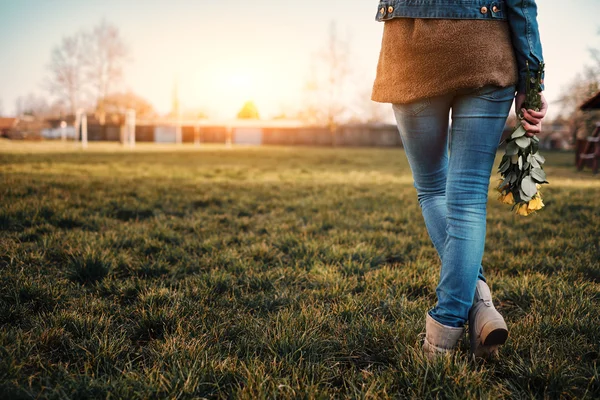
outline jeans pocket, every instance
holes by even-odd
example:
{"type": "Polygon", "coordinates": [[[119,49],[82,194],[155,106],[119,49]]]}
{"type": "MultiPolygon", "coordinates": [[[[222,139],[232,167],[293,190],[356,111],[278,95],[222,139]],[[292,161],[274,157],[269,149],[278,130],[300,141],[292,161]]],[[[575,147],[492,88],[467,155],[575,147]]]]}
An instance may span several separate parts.
{"type": "Polygon", "coordinates": [[[407,115],[411,115],[416,116],[428,107],[431,103],[431,98],[425,98],[408,103],[393,103],[392,106],[395,111],[401,114],[407,115]]]}
{"type": "Polygon", "coordinates": [[[515,97],[516,91],[516,85],[512,85],[504,87],[502,87],[495,85],[485,85],[477,90],[475,93],[475,96],[485,98],[491,100],[502,100],[500,101],[508,100],[515,97]]]}

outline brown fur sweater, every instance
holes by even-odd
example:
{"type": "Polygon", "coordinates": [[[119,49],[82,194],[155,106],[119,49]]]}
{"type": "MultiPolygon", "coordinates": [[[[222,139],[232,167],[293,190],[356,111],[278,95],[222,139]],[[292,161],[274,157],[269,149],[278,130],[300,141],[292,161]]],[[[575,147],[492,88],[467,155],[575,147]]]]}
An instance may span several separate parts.
{"type": "Polygon", "coordinates": [[[389,103],[406,103],[427,97],[445,94],[455,89],[483,86],[487,84],[493,84],[503,87],[518,83],[518,72],[507,21],[439,19],[395,18],[385,22],[376,76],[373,86],[371,99],[376,102],[389,103]]]}

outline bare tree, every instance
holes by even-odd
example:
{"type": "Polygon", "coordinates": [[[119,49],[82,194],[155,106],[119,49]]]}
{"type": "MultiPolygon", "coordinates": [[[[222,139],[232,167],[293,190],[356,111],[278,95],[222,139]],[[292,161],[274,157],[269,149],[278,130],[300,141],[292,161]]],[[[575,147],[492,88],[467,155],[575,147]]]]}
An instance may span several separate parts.
{"type": "Polygon", "coordinates": [[[316,65],[315,59],[312,59],[309,71],[309,75],[304,84],[303,93],[302,105],[296,114],[297,118],[309,124],[326,124],[326,119],[325,114],[319,104],[319,81],[316,70],[317,66],[316,65]]]}
{"type": "Polygon", "coordinates": [[[344,117],[349,108],[346,95],[348,91],[347,83],[351,73],[350,62],[350,49],[349,40],[340,38],[335,21],[331,21],[329,28],[329,33],[326,47],[317,53],[312,65],[311,74],[305,87],[305,91],[307,95],[305,117],[309,118],[327,125],[332,137],[332,144],[336,145],[336,133],[337,127],[344,117]]]}
{"type": "Polygon", "coordinates": [[[122,77],[122,73],[123,65],[128,55],[128,50],[121,37],[118,28],[114,25],[106,21],[103,21],[86,35],[85,43],[86,47],[85,55],[86,75],[92,85],[95,92],[96,102],[96,112],[99,123],[104,124],[106,112],[105,107],[105,99],[109,93],[122,77]]]}
{"type": "Polygon", "coordinates": [[[336,25],[332,20],[330,27],[328,45],[326,51],[320,54],[328,70],[328,77],[326,82],[327,100],[327,118],[328,126],[335,126],[347,107],[342,97],[342,93],[344,93],[344,86],[347,82],[350,74],[350,48],[348,40],[341,39],[338,35],[336,25]]]}
{"type": "Polygon", "coordinates": [[[583,137],[591,132],[595,124],[600,118],[600,111],[584,111],[580,110],[580,106],[588,99],[600,91],[600,49],[591,48],[590,53],[595,62],[594,65],[586,67],[583,73],[578,75],[572,82],[557,101],[561,106],[563,110],[559,118],[566,122],[570,129],[572,143],[575,144],[578,137],[583,137]]]}
{"type": "Polygon", "coordinates": [[[71,114],[75,115],[78,109],[81,105],[82,95],[84,88],[84,34],[80,32],[72,36],[63,38],[61,44],[53,49],[50,63],[48,67],[50,74],[45,85],[52,95],[67,106],[71,114]]]}
{"type": "MultiPolygon", "coordinates": [[[[596,80],[600,80],[600,48],[590,48],[589,51],[591,56],[595,62],[595,64],[589,68],[589,70],[592,74],[596,76],[596,80]]],[[[600,34],[600,27],[597,32],[599,36],[600,34]]]]}

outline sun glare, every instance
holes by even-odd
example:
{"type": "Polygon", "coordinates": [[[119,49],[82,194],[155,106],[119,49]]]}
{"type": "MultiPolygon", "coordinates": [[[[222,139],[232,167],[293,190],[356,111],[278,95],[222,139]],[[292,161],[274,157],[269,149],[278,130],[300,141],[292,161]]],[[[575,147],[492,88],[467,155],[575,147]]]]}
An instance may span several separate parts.
{"type": "Polygon", "coordinates": [[[203,109],[206,114],[218,119],[223,118],[234,118],[247,101],[252,101],[257,107],[261,118],[267,119],[279,114],[297,104],[300,99],[302,79],[292,79],[287,71],[281,70],[274,66],[261,64],[259,61],[247,60],[238,63],[227,60],[212,63],[196,69],[192,68],[185,69],[181,72],[179,81],[181,101],[183,108],[194,107],[203,109]]]}
{"type": "Polygon", "coordinates": [[[249,73],[245,72],[233,72],[227,79],[227,86],[231,89],[244,91],[248,91],[252,88],[253,80],[249,73]]]}

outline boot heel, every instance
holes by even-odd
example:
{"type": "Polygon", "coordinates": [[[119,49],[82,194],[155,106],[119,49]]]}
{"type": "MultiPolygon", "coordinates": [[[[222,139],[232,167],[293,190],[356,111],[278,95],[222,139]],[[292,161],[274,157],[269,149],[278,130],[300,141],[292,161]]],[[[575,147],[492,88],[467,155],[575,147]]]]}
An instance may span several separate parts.
{"type": "Polygon", "coordinates": [[[485,324],[481,332],[480,340],[482,344],[486,346],[499,345],[503,345],[506,341],[508,337],[508,330],[506,325],[503,320],[501,321],[493,321],[485,324]]]}
{"type": "Polygon", "coordinates": [[[508,335],[508,329],[503,317],[493,306],[491,295],[489,288],[485,282],[478,280],[473,305],[469,313],[469,328],[471,349],[471,353],[476,357],[481,357],[488,358],[497,357],[499,348],[502,345],[507,341],[508,335]]]}

